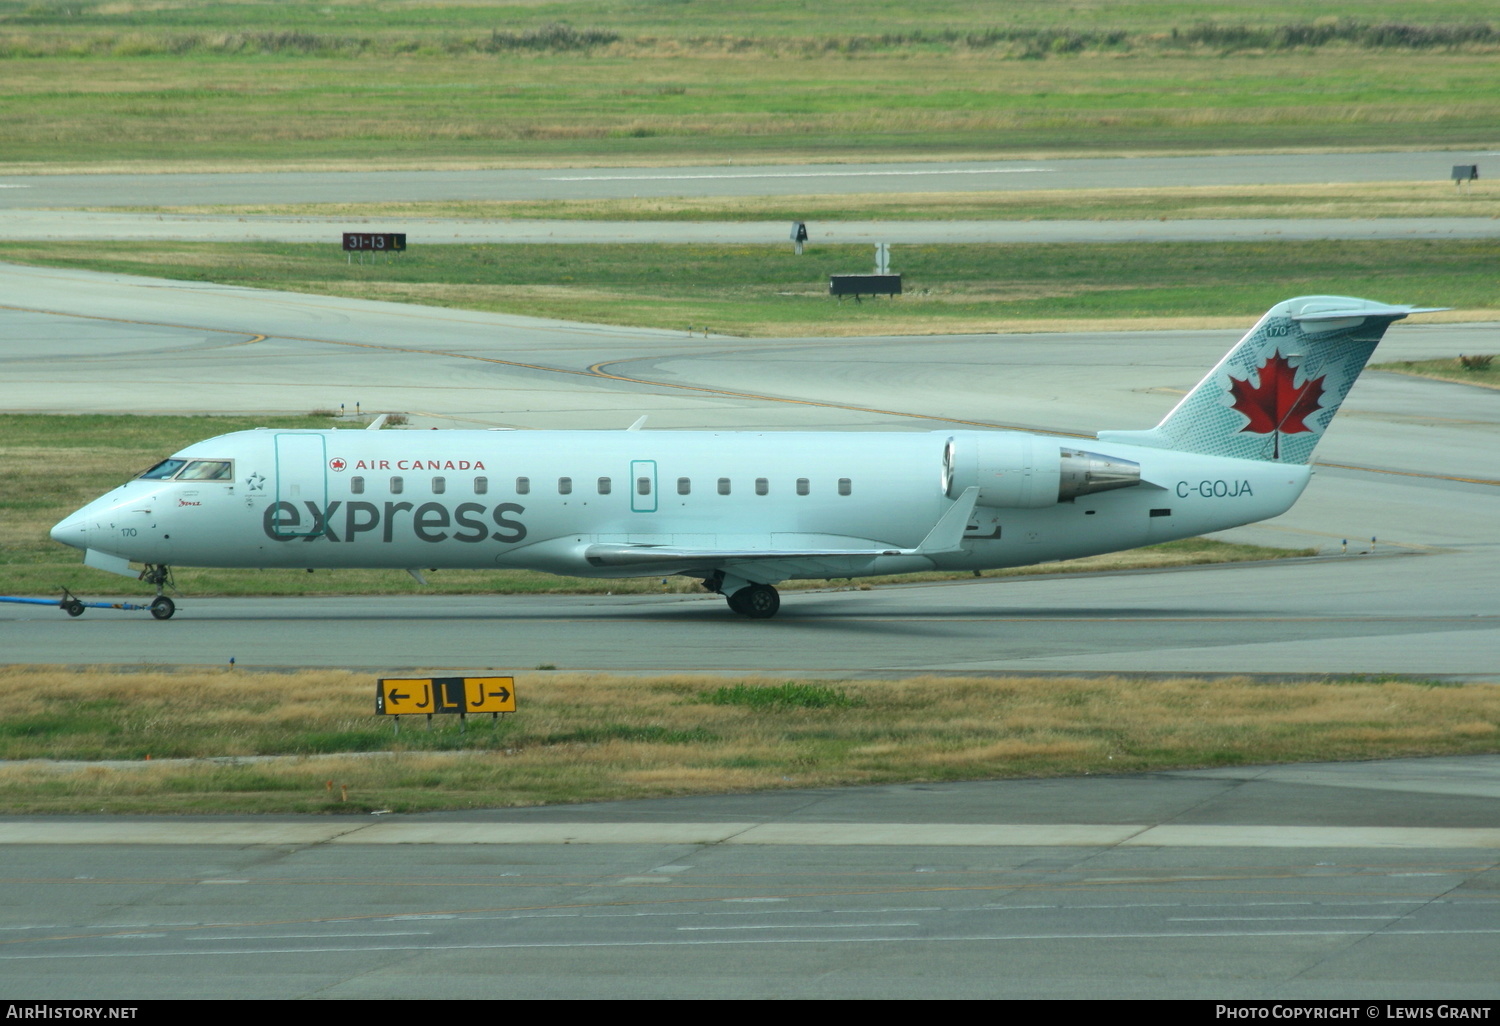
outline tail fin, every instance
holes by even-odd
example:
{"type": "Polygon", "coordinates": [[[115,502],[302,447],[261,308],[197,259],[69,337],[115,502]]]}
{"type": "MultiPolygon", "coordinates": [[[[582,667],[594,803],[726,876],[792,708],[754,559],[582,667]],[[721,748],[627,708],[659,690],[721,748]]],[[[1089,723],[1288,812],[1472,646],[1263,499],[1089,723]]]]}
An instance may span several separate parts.
{"type": "Polygon", "coordinates": [[[1394,320],[1435,309],[1388,305],[1361,299],[1330,296],[1311,296],[1287,300],[1271,308],[1256,325],[1155,428],[1143,431],[1100,431],[1101,440],[1217,456],[1305,464],[1384,333],[1394,320]]]}

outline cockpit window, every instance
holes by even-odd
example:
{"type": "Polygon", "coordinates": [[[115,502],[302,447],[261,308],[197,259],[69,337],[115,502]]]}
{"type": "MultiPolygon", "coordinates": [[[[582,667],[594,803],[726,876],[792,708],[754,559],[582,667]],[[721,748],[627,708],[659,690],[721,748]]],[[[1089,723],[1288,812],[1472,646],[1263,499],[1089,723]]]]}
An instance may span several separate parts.
{"type": "Polygon", "coordinates": [[[190,463],[178,476],[177,480],[212,481],[233,480],[233,470],[231,461],[208,460],[197,460],[190,463]]]}
{"type": "Polygon", "coordinates": [[[142,474],[139,478],[160,480],[173,479],[188,481],[233,481],[233,462],[225,460],[201,460],[187,461],[179,459],[165,459],[142,474]]]}
{"type": "Polygon", "coordinates": [[[185,465],[186,461],[177,459],[167,459],[160,462],[140,475],[140,479],[166,479],[170,478],[185,465]]]}

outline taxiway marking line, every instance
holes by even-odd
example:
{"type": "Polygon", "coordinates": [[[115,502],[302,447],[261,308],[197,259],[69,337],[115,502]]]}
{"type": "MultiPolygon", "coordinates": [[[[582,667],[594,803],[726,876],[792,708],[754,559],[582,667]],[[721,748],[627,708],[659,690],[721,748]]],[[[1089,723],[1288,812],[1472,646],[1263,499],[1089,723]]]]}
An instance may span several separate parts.
{"type": "Polygon", "coordinates": [[[1374,468],[1351,465],[1319,462],[1316,466],[1379,474],[1433,479],[1500,487],[1500,480],[1481,478],[1476,478],[1421,472],[1374,468]]]}

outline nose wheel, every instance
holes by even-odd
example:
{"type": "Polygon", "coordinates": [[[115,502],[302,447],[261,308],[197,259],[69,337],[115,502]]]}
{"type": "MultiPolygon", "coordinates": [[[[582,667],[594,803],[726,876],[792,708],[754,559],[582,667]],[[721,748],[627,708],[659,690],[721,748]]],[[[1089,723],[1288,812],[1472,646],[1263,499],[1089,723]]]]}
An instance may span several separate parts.
{"type": "Polygon", "coordinates": [[[770,585],[760,584],[752,584],[726,596],[730,609],[739,614],[758,619],[773,617],[779,609],[780,602],[778,590],[770,585]]]}
{"type": "Polygon", "coordinates": [[[175,604],[173,600],[162,593],[166,587],[176,587],[173,583],[170,568],[165,565],[148,564],[140,575],[142,579],[154,585],[157,593],[155,599],[149,604],[148,608],[153,618],[160,620],[170,619],[175,613],[175,604]]]}

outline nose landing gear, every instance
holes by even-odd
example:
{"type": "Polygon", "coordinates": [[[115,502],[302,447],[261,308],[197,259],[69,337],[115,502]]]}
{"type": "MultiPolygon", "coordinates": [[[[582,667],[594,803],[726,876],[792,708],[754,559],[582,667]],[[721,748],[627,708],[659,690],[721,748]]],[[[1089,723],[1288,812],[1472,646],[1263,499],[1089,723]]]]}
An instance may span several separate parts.
{"type": "Polygon", "coordinates": [[[173,600],[162,593],[166,587],[175,588],[169,567],[165,565],[147,564],[141,574],[141,579],[156,586],[157,595],[148,607],[153,618],[160,620],[170,619],[175,614],[175,604],[173,600]]]}

